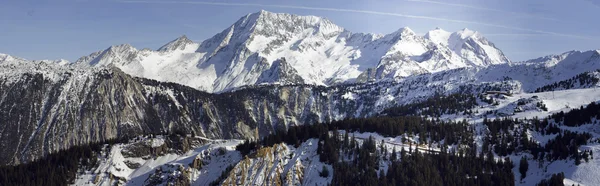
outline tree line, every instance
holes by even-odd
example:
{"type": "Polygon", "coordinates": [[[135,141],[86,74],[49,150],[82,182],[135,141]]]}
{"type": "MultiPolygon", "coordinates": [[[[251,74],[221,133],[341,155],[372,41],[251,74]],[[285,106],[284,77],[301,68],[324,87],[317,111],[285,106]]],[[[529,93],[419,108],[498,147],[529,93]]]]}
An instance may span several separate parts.
{"type": "Polygon", "coordinates": [[[335,133],[338,130],[345,130],[351,132],[374,132],[387,137],[393,137],[405,135],[413,135],[418,136],[420,140],[416,143],[422,144],[443,143],[447,145],[458,145],[463,144],[472,145],[473,141],[473,128],[465,121],[456,122],[452,121],[433,120],[415,116],[399,116],[395,117],[383,116],[384,117],[361,118],[346,119],[324,123],[319,123],[311,125],[290,126],[287,130],[282,130],[264,137],[259,142],[255,141],[247,140],[236,147],[236,150],[240,151],[243,156],[255,150],[260,146],[271,146],[275,144],[284,142],[288,144],[297,146],[301,143],[311,138],[319,138],[323,135],[328,134],[330,130],[335,133]]]}
{"type": "Polygon", "coordinates": [[[491,156],[478,156],[472,137],[473,130],[465,121],[457,122],[451,122],[432,120],[414,116],[402,116],[400,117],[382,117],[358,119],[348,119],[326,123],[311,125],[293,126],[286,131],[282,131],[265,137],[259,142],[247,140],[236,147],[244,156],[251,153],[261,146],[271,146],[277,143],[285,143],[298,146],[302,142],[312,138],[319,138],[317,151],[321,162],[333,165],[333,178],[332,185],[514,185],[514,180],[512,172],[513,163],[508,159],[496,160],[491,156]],[[458,150],[442,148],[439,153],[423,153],[416,149],[418,144],[408,143],[409,147],[408,151],[404,148],[389,150],[380,142],[378,146],[371,136],[360,144],[355,136],[350,137],[348,132],[374,132],[386,136],[399,136],[407,134],[423,135],[419,143],[443,143],[443,147],[449,145],[456,145],[463,148],[458,150]],[[340,134],[341,130],[345,134],[340,134]]]}
{"type": "Polygon", "coordinates": [[[113,144],[122,140],[109,140],[104,142],[84,145],[76,146],[50,154],[45,157],[29,163],[21,164],[15,166],[9,165],[0,166],[0,185],[7,185],[16,186],[20,185],[27,186],[37,185],[44,186],[61,186],[73,184],[76,178],[78,170],[89,170],[92,168],[97,166],[100,153],[104,144],[113,144]]]}
{"type": "Polygon", "coordinates": [[[568,159],[574,159],[577,166],[582,159],[588,161],[592,156],[591,151],[587,151],[579,152],[579,148],[583,145],[586,145],[591,138],[591,134],[583,132],[575,132],[561,129],[555,124],[551,124],[547,119],[541,120],[536,119],[528,120],[521,119],[499,118],[491,120],[484,117],[483,124],[487,126],[489,133],[484,138],[481,153],[491,154],[492,151],[501,156],[506,156],[518,152],[527,152],[533,155],[533,159],[541,161],[552,161],[568,159]],[[544,135],[558,134],[553,138],[549,139],[543,146],[529,138],[527,134],[531,129],[544,135]]]}
{"type": "Polygon", "coordinates": [[[600,73],[600,69],[595,71],[582,73],[575,76],[569,79],[557,82],[537,88],[534,92],[545,92],[559,90],[565,90],[575,88],[588,88],[594,86],[596,86],[600,80],[594,73],[600,73]]]}
{"type": "Polygon", "coordinates": [[[439,117],[444,114],[468,114],[472,113],[472,109],[477,105],[477,98],[471,94],[456,93],[448,95],[437,94],[423,101],[390,108],[384,110],[383,113],[390,116],[407,116],[411,115],[415,116],[420,115],[436,117],[439,117]]]}
{"type": "Polygon", "coordinates": [[[549,118],[554,120],[555,122],[560,123],[567,126],[574,127],[580,126],[586,124],[591,124],[594,119],[596,120],[600,119],[600,104],[595,102],[591,102],[591,103],[585,106],[578,108],[573,109],[566,113],[562,111],[558,113],[552,114],[549,118]]]}

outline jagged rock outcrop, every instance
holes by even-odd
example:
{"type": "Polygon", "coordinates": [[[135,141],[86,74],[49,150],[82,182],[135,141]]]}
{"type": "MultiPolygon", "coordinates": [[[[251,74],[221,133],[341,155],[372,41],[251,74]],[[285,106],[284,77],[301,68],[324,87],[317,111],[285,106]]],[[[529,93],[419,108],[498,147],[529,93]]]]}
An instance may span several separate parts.
{"type": "Polygon", "coordinates": [[[174,186],[190,186],[190,174],[188,170],[181,165],[165,165],[158,168],[152,173],[149,176],[144,182],[144,185],[151,186],[165,185],[174,186]]]}
{"type": "Polygon", "coordinates": [[[330,182],[332,178],[320,178],[318,175],[321,168],[327,165],[319,161],[319,157],[316,151],[318,140],[312,139],[302,143],[297,148],[290,145],[282,144],[276,144],[271,147],[264,147],[259,149],[246,157],[236,164],[234,168],[229,172],[227,177],[219,184],[228,186],[233,185],[320,185],[324,182],[330,182]]]}
{"type": "Polygon", "coordinates": [[[161,136],[144,140],[133,142],[123,147],[121,153],[125,158],[132,157],[145,158],[145,159],[164,155],[168,153],[172,153],[179,154],[186,152],[207,142],[198,138],[191,137],[185,136],[170,135],[165,137],[161,136]]]}
{"type": "MultiPolygon", "coordinates": [[[[288,180],[283,180],[284,176],[282,174],[286,166],[289,148],[284,144],[277,144],[272,147],[265,147],[260,149],[255,153],[250,155],[238,163],[234,169],[229,173],[229,177],[225,179],[222,185],[284,185],[288,180]]],[[[290,180],[288,182],[292,182],[295,180],[290,180]]]]}
{"type": "Polygon", "coordinates": [[[272,84],[293,85],[300,85],[305,83],[301,76],[299,76],[297,71],[286,62],[285,57],[275,61],[268,70],[262,72],[257,81],[256,84],[272,84]]]}

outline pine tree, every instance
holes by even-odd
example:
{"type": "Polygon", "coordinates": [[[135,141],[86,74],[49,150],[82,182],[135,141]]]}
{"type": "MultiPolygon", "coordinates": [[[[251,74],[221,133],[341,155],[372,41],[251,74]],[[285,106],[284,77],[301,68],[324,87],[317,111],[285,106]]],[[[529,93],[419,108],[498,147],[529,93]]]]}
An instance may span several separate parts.
{"type": "Polygon", "coordinates": [[[523,180],[526,176],[526,174],[528,170],[528,162],[525,156],[523,156],[520,161],[519,170],[521,174],[521,180],[523,180]]]}
{"type": "Polygon", "coordinates": [[[319,173],[319,176],[326,178],[329,177],[329,172],[328,168],[324,165],[323,164],[322,169],[319,173]]]}
{"type": "Polygon", "coordinates": [[[392,162],[397,160],[397,155],[395,146],[394,145],[391,156],[391,160],[392,162]]]}
{"type": "Polygon", "coordinates": [[[348,143],[350,143],[348,133],[348,131],[345,131],[344,135],[343,146],[344,149],[347,149],[350,144],[348,143]]]}

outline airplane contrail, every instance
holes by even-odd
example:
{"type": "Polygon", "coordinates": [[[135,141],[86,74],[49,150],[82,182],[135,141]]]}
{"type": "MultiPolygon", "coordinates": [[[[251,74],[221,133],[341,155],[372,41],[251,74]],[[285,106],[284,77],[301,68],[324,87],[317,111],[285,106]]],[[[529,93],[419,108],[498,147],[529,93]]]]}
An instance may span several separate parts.
{"type": "Polygon", "coordinates": [[[474,9],[481,10],[492,11],[496,12],[505,13],[516,15],[520,17],[528,17],[546,20],[557,21],[561,21],[561,20],[553,18],[537,16],[524,13],[514,12],[496,9],[483,7],[469,5],[467,4],[451,3],[438,1],[426,0],[403,0],[405,1],[426,3],[443,5],[459,7],[474,9]]]}
{"type": "Polygon", "coordinates": [[[231,6],[242,6],[265,7],[281,8],[294,9],[315,10],[326,11],[345,12],[360,13],[378,15],[383,15],[400,17],[431,20],[461,23],[473,24],[492,27],[510,29],[515,30],[532,32],[540,34],[547,34],[551,35],[575,38],[584,39],[596,39],[591,37],[568,34],[559,33],[555,32],[531,29],[495,24],[480,22],[463,20],[443,18],[438,17],[424,16],[404,14],[388,12],[383,12],[366,10],[334,8],[301,6],[289,5],[266,4],[244,3],[230,3],[216,2],[194,1],[157,1],[135,0],[125,0],[123,1],[116,1],[122,3],[135,3],[158,4],[193,4],[208,5],[231,6]]]}

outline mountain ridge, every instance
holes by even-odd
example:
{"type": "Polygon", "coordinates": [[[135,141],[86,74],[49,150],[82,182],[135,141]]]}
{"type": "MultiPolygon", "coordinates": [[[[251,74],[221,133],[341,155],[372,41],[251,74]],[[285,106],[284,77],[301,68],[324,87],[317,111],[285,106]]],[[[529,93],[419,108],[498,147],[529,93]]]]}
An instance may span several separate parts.
{"type": "MultiPolygon", "coordinates": [[[[493,44],[476,32],[465,29],[454,33],[444,33],[451,36],[444,44],[434,43],[429,33],[423,36],[417,35],[409,27],[403,27],[392,33],[383,35],[364,33],[353,33],[337,25],[326,18],[260,11],[242,17],[232,25],[210,38],[198,43],[193,42],[184,36],[178,38],[153,51],[138,50],[126,44],[112,46],[105,50],[80,58],[75,63],[96,66],[112,64],[131,75],[163,81],[179,83],[210,92],[220,92],[243,86],[256,84],[261,73],[269,68],[277,60],[283,57],[287,62],[307,84],[322,85],[330,85],[342,83],[351,83],[368,69],[376,69],[380,73],[373,80],[404,78],[411,75],[472,66],[486,66],[511,62],[493,44]],[[166,63],[172,63],[187,67],[176,72],[166,63]],[[159,72],[169,71],[164,74],[157,74],[159,72]],[[160,60],[162,64],[154,64],[160,60]]],[[[269,80],[275,82],[280,80],[269,80]]]]}

